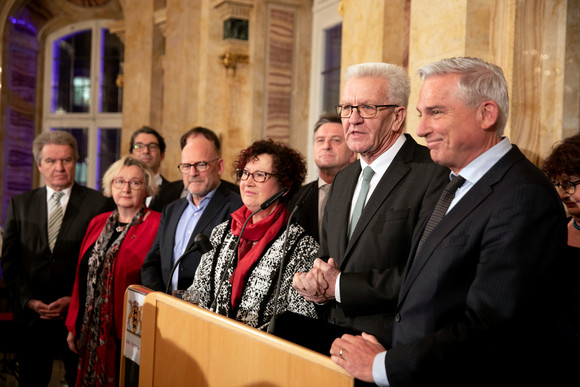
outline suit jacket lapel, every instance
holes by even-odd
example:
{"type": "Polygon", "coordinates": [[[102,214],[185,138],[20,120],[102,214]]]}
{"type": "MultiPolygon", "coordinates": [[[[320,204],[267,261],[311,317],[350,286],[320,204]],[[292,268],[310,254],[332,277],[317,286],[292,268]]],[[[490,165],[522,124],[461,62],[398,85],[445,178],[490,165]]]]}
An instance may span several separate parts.
{"type": "MultiPolygon", "coordinates": [[[[334,202],[345,203],[335,207],[339,212],[339,219],[343,219],[343,226],[339,227],[340,232],[338,237],[340,249],[343,252],[340,257],[333,257],[341,268],[345,261],[348,248],[348,226],[350,222],[350,209],[352,204],[353,196],[361,170],[360,162],[357,160],[355,168],[342,170],[350,174],[345,178],[346,182],[345,187],[349,187],[347,189],[335,191],[335,185],[333,184],[331,188],[331,196],[336,195],[336,199],[333,199],[334,202]]],[[[329,225],[329,227],[332,231],[336,225],[329,225]]]]}
{"type": "Polygon", "coordinates": [[[70,227],[76,227],[74,220],[77,215],[81,210],[81,205],[84,199],[84,193],[79,187],[76,183],[74,183],[71,190],[71,194],[64,214],[60,231],[57,240],[56,244],[61,235],[66,235],[70,227]]]}
{"type": "MultiPolygon", "coordinates": [[[[172,241],[171,246],[174,246],[177,227],[182,215],[189,203],[186,199],[178,199],[175,206],[172,211],[165,216],[167,223],[167,227],[165,227],[165,235],[170,239],[166,239],[172,241]]],[[[171,254],[162,254],[162,256],[173,257],[173,251],[171,251],[171,254]]],[[[170,270],[173,264],[171,260],[168,264],[170,270]]],[[[175,257],[176,259],[179,257],[175,257]]]]}
{"type": "Polygon", "coordinates": [[[226,189],[224,185],[220,184],[213,196],[210,200],[202,214],[193,232],[186,248],[187,250],[193,246],[195,236],[202,232],[210,222],[215,215],[215,214],[226,202],[226,198],[223,190],[226,189]]]}
{"type": "MultiPolygon", "coordinates": [[[[412,160],[416,143],[414,140],[407,138],[404,145],[399,151],[377,185],[364,208],[360,219],[348,243],[345,254],[345,258],[347,258],[349,253],[376,213],[387,199],[395,187],[399,182],[411,169],[405,164],[412,160]]],[[[345,259],[341,265],[348,260],[345,259]]]]}
{"type": "Polygon", "coordinates": [[[48,249],[48,227],[47,192],[46,187],[42,187],[36,192],[35,197],[32,203],[27,203],[27,207],[29,205],[30,214],[37,216],[40,221],[40,233],[39,238],[41,238],[42,246],[46,246],[47,251],[48,249]]]}
{"type": "MultiPolygon", "coordinates": [[[[402,287],[399,300],[402,300],[422,269],[437,247],[461,222],[493,192],[493,186],[501,180],[510,167],[524,156],[514,144],[512,149],[489,170],[467,193],[449,212],[436,227],[425,241],[421,250],[415,257],[416,249],[422,233],[416,235],[410,255],[409,261],[402,287]]],[[[422,226],[424,229],[426,222],[422,226]]]]}

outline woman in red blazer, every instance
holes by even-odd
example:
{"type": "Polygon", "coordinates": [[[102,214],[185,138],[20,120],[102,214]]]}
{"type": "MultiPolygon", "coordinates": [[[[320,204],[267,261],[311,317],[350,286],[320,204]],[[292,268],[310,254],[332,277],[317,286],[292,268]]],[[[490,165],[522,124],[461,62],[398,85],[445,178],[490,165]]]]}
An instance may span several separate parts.
{"type": "Polygon", "coordinates": [[[145,257],[153,242],[157,232],[160,220],[160,214],[147,208],[145,204],[146,198],[155,194],[157,189],[152,173],[146,165],[137,159],[127,156],[116,162],[108,169],[103,178],[104,195],[113,198],[117,207],[116,211],[100,214],[91,220],[81,247],[74,288],[66,322],[69,333],[67,340],[70,348],[79,355],[79,369],[76,386],[116,386],[118,382],[118,364],[121,346],[124,292],[129,285],[140,283],[140,270],[145,257]]]}

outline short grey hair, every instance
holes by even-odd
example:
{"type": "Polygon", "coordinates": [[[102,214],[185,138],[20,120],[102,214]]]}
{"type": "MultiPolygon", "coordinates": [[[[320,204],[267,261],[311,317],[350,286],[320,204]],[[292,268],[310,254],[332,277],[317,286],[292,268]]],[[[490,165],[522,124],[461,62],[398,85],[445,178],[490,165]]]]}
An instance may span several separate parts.
{"type": "Polygon", "coordinates": [[[113,180],[124,166],[136,166],[141,169],[145,177],[145,184],[147,196],[153,196],[157,194],[158,190],[158,186],[154,179],[154,175],[150,168],[143,162],[130,155],[127,155],[113,163],[106,171],[102,179],[103,195],[106,197],[112,197],[112,191],[111,189],[113,180]]]}
{"type": "Polygon", "coordinates": [[[467,107],[476,107],[483,102],[487,100],[492,100],[497,103],[499,109],[499,113],[496,125],[496,133],[501,136],[506,126],[509,113],[509,96],[507,83],[502,70],[499,66],[486,62],[479,58],[467,57],[455,57],[441,60],[441,61],[429,64],[422,67],[417,70],[418,75],[424,80],[434,75],[438,75],[459,74],[458,87],[459,94],[458,96],[467,107]]]}
{"type": "Polygon", "coordinates": [[[354,78],[381,78],[386,80],[389,85],[386,97],[389,104],[395,104],[407,108],[410,94],[410,79],[406,71],[401,67],[393,64],[385,63],[363,63],[350,66],[346,69],[344,82],[354,78]]]}
{"type": "Polygon", "coordinates": [[[33,155],[37,165],[41,165],[42,155],[42,150],[45,145],[66,145],[70,146],[72,150],[75,163],[80,159],[76,140],[73,135],[68,132],[64,131],[54,130],[56,131],[47,131],[40,134],[34,139],[33,144],[33,155]]]}

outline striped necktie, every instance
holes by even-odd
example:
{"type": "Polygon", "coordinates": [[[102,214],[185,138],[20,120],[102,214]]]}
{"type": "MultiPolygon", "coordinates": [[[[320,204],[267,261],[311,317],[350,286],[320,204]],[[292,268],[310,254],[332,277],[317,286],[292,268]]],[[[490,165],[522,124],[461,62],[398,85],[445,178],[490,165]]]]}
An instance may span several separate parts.
{"type": "Polygon", "coordinates": [[[455,196],[457,189],[461,187],[465,181],[463,177],[458,175],[451,180],[445,188],[435,207],[435,208],[429,219],[419,243],[417,250],[417,254],[419,252],[424,242],[432,231],[443,218],[447,212],[448,209],[455,196]]]}
{"type": "Polygon", "coordinates": [[[61,191],[56,191],[52,196],[49,203],[51,207],[51,212],[49,217],[48,226],[48,239],[50,250],[53,251],[56,240],[62,223],[63,215],[63,210],[61,205],[60,200],[65,193],[61,191]]]}

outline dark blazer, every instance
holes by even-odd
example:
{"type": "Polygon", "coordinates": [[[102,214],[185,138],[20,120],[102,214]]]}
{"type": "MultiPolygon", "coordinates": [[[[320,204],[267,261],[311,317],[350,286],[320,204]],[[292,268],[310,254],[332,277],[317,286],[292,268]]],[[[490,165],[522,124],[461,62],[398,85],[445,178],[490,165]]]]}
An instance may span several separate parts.
{"type": "MultiPolygon", "coordinates": [[[[142,285],[158,291],[165,291],[170,280],[169,276],[173,265],[173,253],[175,234],[181,215],[188,205],[187,198],[182,198],[168,205],[162,213],[159,229],[154,242],[145,259],[141,272],[142,285]]],[[[209,237],[214,227],[230,218],[231,213],[237,210],[243,204],[239,195],[231,191],[226,184],[220,184],[199,220],[186,247],[187,250],[193,245],[195,236],[201,233],[205,234],[209,237]]],[[[201,258],[200,251],[195,251],[188,254],[181,262],[179,269],[178,287],[185,290],[192,284],[194,275],[201,258]]]]}
{"type": "Polygon", "coordinates": [[[48,246],[46,187],[35,189],[14,197],[11,200],[7,215],[2,256],[2,265],[6,281],[14,286],[16,300],[19,307],[17,311],[24,310],[26,313],[22,317],[26,319],[33,316],[24,307],[30,299],[38,299],[48,304],[64,296],[70,296],[72,292],[80,247],[90,220],[98,214],[110,209],[109,202],[98,192],[74,183],[53,253],[48,246]]]}
{"type": "MultiPolygon", "coordinates": [[[[184,189],[183,180],[178,180],[173,182],[169,182],[163,178],[166,183],[161,185],[157,194],[151,201],[149,208],[156,211],[161,212],[169,204],[181,198],[182,193],[184,189]]],[[[232,191],[239,194],[239,186],[230,182],[221,179],[221,183],[232,191]]]]}
{"type": "MultiPolygon", "coordinates": [[[[171,190],[170,186],[174,183],[169,182],[166,178],[161,175],[162,182],[157,193],[151,200],[148,207],[154,211],[161,212],[166,205],[171,202],[166,200],[168,200],[166,190],[171,190]]],[[[179,198],[179,196],[176,197],[179,198]]]]}
{"type": "MultiPolygon", "coordinates": [[[[431,233],[407,270],[400,293],[393,333],[393,347],[386,354],[386,369],[391,386],[439,385],[537,385],[549,359],[556,354],[542,350],[551,323],[561,314],[554,303],[562,296],[556,294],[555,275],[561,264],[560,255],[567,238],[562,205],[549,180],[515,146],[490,169],[449,212],[431,233]]],[[[420,233],[414,240],[410,258],[415,255],[420,233]]]]}
{"type": "Polygon", "coordinates": [[[318,223],[319,222],[318,211],[319,192],[318,185],[318,179],[301,187],[299,191],[289,200],[288,205],[289,211],[293,211],[297,201],[303,193],[308,187],[313,186],[312,190],[301,208],[296,211],[293,218],[293,222],[302,226],[306,231],[310,235],[316,240],[319,241],[320,235],[318,223]]]}
{"type": "Polygon", "coordinates": [[[427,148],[416,143],[411,136],[406,135],[407,139],[373,192],[349,241],[347,236],[350,212],[353,195],[361,169],[360,162],[355,162],[338,173],[333,182],[324,216],[319,256],[324,259],[332,257],[338,264],[341,270],[340,287],[341,303],[330,301],[329,322],[367,332],[382,337],[393,319],[403,272],[410,249],[413,234],[418,223],[429,215],[448,179],[449,171],[433,163],[427,148]]]}

